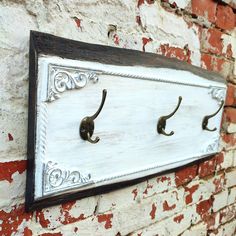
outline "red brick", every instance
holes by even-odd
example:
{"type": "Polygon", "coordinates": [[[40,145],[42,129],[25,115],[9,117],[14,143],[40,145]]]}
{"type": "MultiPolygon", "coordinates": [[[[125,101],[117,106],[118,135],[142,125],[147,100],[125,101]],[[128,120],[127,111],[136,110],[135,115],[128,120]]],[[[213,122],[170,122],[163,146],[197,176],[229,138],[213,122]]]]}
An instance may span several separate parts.
{"type": "Polygon", "coordinates": [[[156,1],[152,0],[138,0],[138,5],[137,6],[139,7],[146,2],[148,4],[152,4],[156,1]]]}
{"type": "MultiPolygon", "coordinates": [[[[11,211],[7,212],[3,210],[0,210],[0,223],[1,221],[0,228],[0,235],[9,236],[10,236],[18,232],[18,227],[24,222],[30,221],[32,218],[32,213],[25,213],[24,206],[25,205],[21,205],[19,206],[14,206],[11,211]]],[[[30,231],[26,229],[26,233],[29,233],[26,235],[30,235],[30,231]]]]}
{"type": "Polygon", "coordinates": [[[120,41],[120,39],[118,35],[116,34],[114,34],[113,39],[114,43],[117,45],[119,45],[120,41]]]}
{"type": "MultiPolygon", "coordinates": [[[[85,219],[85,217],[83,213],[81,214],[77,217],[72,216],[70,213],[70,212],[76,203],[76,201],[71,201],[73,202],[68,202],[61,205],[60,209],[60,213],[59,217],[55,219],[57,221],[64,225],[74,223],[85,219]]],[[[45,211],[48,211],[46,210],[36,211],[36,218],[37,220],[43,228],[48,228],[50,225],[50,219],[46,218],[45,217],[45,211]]]]}
{"type": "Polygon", "coordinates": [[[73,18],[77,26],[77,27],[81,29],[81,19],[80,19],[76,17],[73,18]]]}
{"type": "Polygon", "coordinates": [[[201,66],[205,69],[212,71],[218,72],[222,74],[222,75],[226,77],[231,73],[230,70],[230,65],[228,61],[222,58],[216,57],[216,56],[203,53],[202,52],[201,59],[202,63],[201,66]]]}
{"type": "Polygon", "coordinates": [[[223,121],[226,122],[232,123],[236,123],[236,108],[227,107],[229,108],[225,108],[223,114],[223,121]]]}
{"type": "Polygon", "coordinates": [[[8,139],[9,141],[13,141],[14,139],[11,133],[8,133],[8,139]]]}
{"type": "Polygon", "coordinates": [[[215,170],[216,165],[216,161],[214,156],[213,158],[212,158],[209,160],[203,162],[199,164],[199,166],[198,173],[199,177],[203,177],[213,174],[215,170]]]}
{"type": "Polygon", "coordinates": [[[218,193],[223,190],[225,183],[225,174],[222,174],[218,176],[213,180],[213,183],[215,186],[214,194],[218,193]]]}
{"type": "Polygon", "coordinates": [[[218,216],[217,213],[212,213],[208,215],[207,213],[203,218],[203,220],[207,226],[207,229],[211,229],[210,230],[215,228],[218,224],[218,220],[219,221],[217,217],[218,216]]]}
{"type": "Polygon", "coordinates": [[[152,189],[153,187],[153,185],[149,184],[147,180],[147,186],[143,192],[144,195],[148,195],[148,190],[152,189]]]}
{"type": "Polygon", "coordinates": [[[221,40],[222,34],[222,32],[214,28],[211,28],[205,31],[204,30],[205,34],[202,33],[202,35],[201,42],[203,46],[203,50],[208,53],[218,54],[218,55],[222,54],[223,47],[222,38],[221,40]],[[203,37],[204,36],[206,37],[203,37]]]}
{"type": "Polygon", "coordinates": [[[222,169],[221,165],[224,161],[224,154],[225,153],[221,152],[215,156],[217,170],[221,170],[222,169]]]}
{"type": "Polygon", "coordinates": [[[201,16],[205,17],[209,21],[213,23],[214,23],[216,19],[215,14],[216,16],[217,3],[213,0],[192,0],[192,13],[198,15],[196,16],[201,16]]]}
{"type": "Polygon", "coordinates": [[[153,39],[144,37],[142,38],[143,48],[144,53],[145,51],[145,47],[147,43],[152,42],[152,40],[153,39]]]}
{"type": "Polygon", "coordinates": [[[183,167],[185,168],[181,169],[175,173],[175,181],[177,186],[183,185],[184,184],[190,181],[194,178],[196,177],[197,173],[198,166],[196,165],[192,165],[194,166],[183,167]]]}
{"type": "Polygon", "coordinates": [[[36,217],[37,223],[38,221],[43,228],[47,228],[48,227],[50,223],[49,219],[46,219],[44,215],[44,211],[43,210],[41,211],[37,211],[36,213],[36,217]]]}
{"type": "Polygon", "coordinates": [[[212,56],[208,54],[204,54],[204,52],[201,57],[202,65],[202,67],[208,70],[213,70],[212,63],[212,56]]]}
{"type": "Polygon", "coordinates": [[[219,4],[217,8],[216,20],[216,24],[219,28],[227,30],[233,30],[235,26],[235,15],[232,8],[230,6],[226,5],[221,5],[219,4]]]}
{"type": "Polygon", "coordinates": [[[153,202],[152,207],[152,209],[150,213],[150,216],[152,220],[155,219],[156,210],[157,208],[155,204],[153,202]]]}
{"type": "Polygon", "coordinates": [[[133,189],[132,193],[134,196],[133,195],[133,200],[135,200],[138,194],[138,189],[136,187],[135,189],[133,189]]]}
{"type": "Polygon", "coordinates": [[[177,223],[179,224],[184,218],[184,216],[185,215],[181,214],[175,217],[174,218],[173,220],[177,223]]]}
{"type": "Polygon", "coordinates": [[[191,63],[191,58],[190,60],[191,52],[187,47],[185,48],[184,49],[175,47],[169,46],[169,44],[165,44],[160,46],[160,50],[157,50],[161,52],[161,54],[167,57],[172,58],[176,58],[182,61],[185,61],[191,63]]]}
{"type": "Polygon", "coordinates": [[[59,218],[60,223],[65,224],[63,225],[68,224],[69,224],[80,221],[86,218],[84,216],[83,212],[82,214],[81,214],[77,217],[75,217],[71,216],[70,211],[74,205],[75,205],[76,201],[71,201],[73,202],[68,202],[64,204],[61,205],[61,207],[60,212],[62,217],[59,218]]]}
{"type": "Polygon", "coordinates": [[[227,46],[226,53],[222,54],[228,58],[232,58],[233,57],[232,44],[228,44],[227,46]]]}
{"type": "Polygon", "coordinates": [[[197,185],[193,185],[192,187],[184,187],[186,196],[185,197],[185,203],[187,204],[191,204],[193,200],[192,195],[193,197],[194,192],[196,192],[198,190],[199,186],[199,184],[195,184],[197,185]]]}
{"type": "Polygon", "coordinates": [[[233,203],[233,205],[227,207],[221,210],[220,211],[220,220],[219,218],[220,224],[223,224],[233,219],[234,217],[235,219],[236,213],[236,207],[233,203]]]}
{"type": "Polygon", "coordinates": [[[24,229],[24,236],[33,236],[33,234],[32,230],[31,230],[27,227],[25,228],[24,229]]]}
{"type": "Polygon", "coordinates": [[[236,86],[232,84],[228,83],[227,94],[225,104],[227,106],[236,106],[236,86]]]}
{"type": "Polygon", "coordinates": [[[168,211],[172,210],[176,208],[176,204],[170,205],[169,205],[167,201],[164,201],[163,204],[163,211],[168,211]]]}
{"type": "Polygon", "coordinates": [[[228,149],[230,147],[234,147],[236,144],[236,136],[233,134],[222,134],[221,136],[223,140],[227,145],[228,149]]]}
{"type": "Polygon", "coordinates": [[[63,236],[62,233],[58,232],[59,233],[44,233],[39,236],[63,236]]]}
{"type": "Polygon", "coordinates": [[[138,5],[136,6],[140,7],[143,3],[144,5],[144,0],[138,0],[138,5]]]}
{"type": "Polygon", "coordinates": [[[136,16],[136,23],[140,26],[142,26],[141,17],[140,16],[136,16]]]}
{"type": "Polygon", "coordinates": [[[100,223],[105,222],[105,229],[108,229],[112,227],[112,222],[113,214],[111,213],[109,214],[105,214],[97,215],[98,222],[100,223]]]}
{"type": "Polygon", "coordinates": [[[207,217],[205,216],[209,215],[211,207],[212,207],[213,201],[212,199],[207,199],[209,200],[205,200],[200,202],[196,205],[196,211],[201,217],[202,218],[207,217]]]}
{"type": "Polygon", "coordinates": [[[22,174],[26,169],[26,161],[24,160],[20,161],[14,161],[10,162],[0,163],[0,181],[5,180],[6,180],[11,183],[13,180],[12,175],[17,172],[20,174],[22,174]]]}

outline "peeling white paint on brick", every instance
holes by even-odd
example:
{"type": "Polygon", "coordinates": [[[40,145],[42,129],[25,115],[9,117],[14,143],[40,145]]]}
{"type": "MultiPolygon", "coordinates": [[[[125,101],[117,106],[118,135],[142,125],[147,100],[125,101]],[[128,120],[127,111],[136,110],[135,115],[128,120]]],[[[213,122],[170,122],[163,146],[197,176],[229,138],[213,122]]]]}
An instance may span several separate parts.
{"type": "Polygon", "coordinates": [[[223,50],[223,53],[226,53],[229,46],[230,45],[231,45],[232,57],[235,58],[236,58],[236,29],[234,29],[231,35],[232,36],[225,34],[222,35],[223,48],[222,52],[223,50]]]}
{"type": "Polygon", "coordinates": [[[25,172],[21,174],[20,174],[17,172],[12,175],[12,178],[13,179],[12,183],[10,183],[7,181],[0,181],[0,187],[1,191],[0,198],[0,208],[9,206],[10,205],[15,205],[18,203],[22,202],[25,192],[25,183],[26,179],[25,176],[25,172]]]}
{"type": "Polygon", "coordinates": [[[222,208],[226,206],[227,206],[228,202],[228,190],[224,190],[226,191],[223,191],[216,195],[214,195],[213,207],[213,211],[216,212],[220,210],[222,208]]]}
{"type": "Polygon", "coordinates": [[[235,231],[236,220],[235,220],[231,221],[231,222],[221,226],[216,233],[213,232],[208,235],[210,236],[226,236],[230,235],[228,236],[234,235],[235,231]]]}
{"type": "Polygon", "coordinates": [[[154,40],[156,49],[162,44],[169,44],[176,47],[183,48],[187,45],[191,52],[191,60],[193,65],[200,65],[200,44],[198,34],[198,30],[196,26],[189,27],[187,23],[184,20],[184,19],[172,13],[166,11],[162,8],[158,2],[154,2],[156,3],[150,5],[144,4],[140,6],[140,15],[143,26],[146,32],[150,33],[150,37],[154,40]]]}
{"type": "Polygon", "coordinates": [[[226,181],[226,185],[227,187],[231,187],[235,185],[236,185],[236,169],[230,172],[227,172],[225,175],[226,181]]]}
{"type": "Polygon", "coordinates": [[[206,236],[207,234],[207,229],[206,224],[202,223],[195,225],[188,230],[184,232],[181,236],[206,236]]]}
{"type": "Polygon", "coordinates": [[[191,0],[169,0],[169,1],[171,4],[176,3],[178,7],[184,9],[191,4],[191,0]]]}
{"type": "Polygon", "coordinates": [[[234,188],[229,189],[228,201],[228,205],[229,205],[233,204],[236,200],[236,187],[232,187],[234,188]]]}
{"type": "Polygon", "coordinates": [[[230,123],[229,123],[227,127],[227,132],[230,133],[236,133],[236,124],[230,123]]]}

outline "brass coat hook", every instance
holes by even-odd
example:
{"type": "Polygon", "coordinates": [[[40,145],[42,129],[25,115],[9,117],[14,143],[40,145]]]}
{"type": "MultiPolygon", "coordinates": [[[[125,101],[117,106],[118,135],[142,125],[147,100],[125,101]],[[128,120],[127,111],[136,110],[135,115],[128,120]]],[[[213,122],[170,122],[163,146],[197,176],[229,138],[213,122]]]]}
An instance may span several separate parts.
{"type": "Polygon", "coordinates": [[[165,129],[166,125],[166,123],[167,119],[171,118],[177,111],[178,110],[182,100],[182,98],[180,95],[179,98],[177,106],[173,112],[168,115],[160,117],[158,121],[157,128],[157,132],[160,134],[162,134],[166,136],[172,136],[174,133],[174,131],[169,132],[171,133],[166,133],[165,129]]]}
{"type": "Polygon", "coordinates": [[[80,126],[80,135],[83,140],[87,140],[89,142],[94,144],[98,142],[100,139],[101,138],[97,137],[94,139],[92,139],[92,137],[94,130],[94,121],[100,113],[102,109],[105,102],[106,97],[107,93],[107,91],[105,88],[103,91],[101,104],[100,105],[97,111],[94,115],[90,116],[88,116],[82,119],[80,126]]]}
{"type": "Polygon", "coordinates": [[[202,125],[202,129],[205,130],[212,132],[216,131],[217,130],[216,126],[214,129],[210,129],[207,127],[209,119],[213,117],[218,114],[219,110],[220,111],[224,104],[224,102],[222,99],[220,106],[216,112],[211,115],[206,116],[203,118],[202,125]]]}

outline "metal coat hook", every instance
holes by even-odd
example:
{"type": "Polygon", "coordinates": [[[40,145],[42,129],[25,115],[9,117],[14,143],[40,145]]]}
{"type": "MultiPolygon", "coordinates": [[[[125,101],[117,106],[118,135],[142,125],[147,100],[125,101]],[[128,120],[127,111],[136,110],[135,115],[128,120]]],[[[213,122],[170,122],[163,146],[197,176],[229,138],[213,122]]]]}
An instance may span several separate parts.
{"type": "Polygon", "coordinates": [[[92,137],[94,130],[94,121],[100,113],[102,109],[105,102],[106,97],[107,93],[107,91],[105,88],[103,91],[101,104],[100,105],[97,111],[94,115],[90,116],[88,116],[82,119],[80,126],[80,135],[83,140],[87,140],[89,142],[94,144],[98,142],[100,139],[101,138],[97,137],[94,139],[92,139],[92,137]]]}
{"type": "Polygon", "coordinates": [[[172,136],[174,133],[174,131],[169,132],[171,133],[166,133],[165,129],[166,125],[166,123],[167,119],[171,118],[177,111],[178,110],[182,100],[182,98],[180,95],[179,98],[177,106],[173,112],[168,115],[160,117],[158,121],[157,128],[157,132],[160,134],[162,134],[166,136],[172,136]]]}
{"type": "Polygon", "coordinates": [[[214,129],[210,129],[207,127],[209,119],[213,117],[218,114],[219,110],[220,111],[224,104],[224,101],[222,100],[219,108],[216,112],[211,115],[206,116],[203,118],[202,125],[202,129],[205,130],[212,132],[216,131],[217,130],[216,126],[214,129]]]}

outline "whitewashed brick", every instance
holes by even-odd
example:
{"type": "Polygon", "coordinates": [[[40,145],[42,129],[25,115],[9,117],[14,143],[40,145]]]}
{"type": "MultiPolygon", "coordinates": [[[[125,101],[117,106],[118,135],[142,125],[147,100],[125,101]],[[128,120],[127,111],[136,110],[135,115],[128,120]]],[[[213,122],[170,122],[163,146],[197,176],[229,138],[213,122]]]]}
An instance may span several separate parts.
{"type": "Polygon", "coordinates": [[[77,201],[71,202],[66,203],[59,206],[55,206],[48,208],[42,210],[37,212],[37,222],[42,225],[41,221],[45,222],[46,220],[47,224],[46,228],[51,229],[53,229],[59,227],[64,224],[69,224],[70,222],[71,224],[70,219],[77,219],[78,222],[80,218],[83,222],[84,219],[93,215],[95,211],[98,201],[98,196],[94,196],[96,197],[90,197],[82,199],[77,201]]]}
{"type": "Polygon", "coordinates": [[[236,167],[236,151],[234,149],[233,156],[233,166],[236,167]]]}
{"type": "Polygon", "coordinates": [[[164,236],[175,236],[179,235],[189,228],[193,222],[198,222],[200,219],[200,217],[196,212],[195,206],[189,206],[178,213],[171,217],[161,221],[157,221],[156,223],[149,226],[143,229],[137,231],[131,234],[131,236],[140,236],[138,235],[147,236],[161,235],[164,236]]]}
{"type": "Polygon", "coordinates": [[[216,212],[222,208],[226,206],[227,206],[228,202],[228,190],[224,190],[226,191],[223,191],[215,195],[214,196],[213,207],[213,211],[216,212]]]}
{"type": "Polygon", "coordinates": [[[231,36],[227,34],[223,34],[222,37],[223,48],[222,52],[225,53],[227,52],[227,48],[230,43],[231,47],[232,55],[235,59],[236,57],[236,47],[234,34],[233,36],[231,36]]]}
{"type": "Polygon", "coordinates": [[[25,172],[21,174],[20,174],[17,172],[12,175],[12,179],[13,179],[11,183],[5,180],[6,181],[0,181],[0,187],[1,191],[0,196],[0,208],[10,206],[15,205],[23,201],[23,199],[25,192],[25,184],[26,180],[25,176],[25,172]]]}
{"type": "Polygon", "coordinates": [[[226,185],[227,187],[231,187],[235,185],[236,185],[236,169],[235,169],[231,171],[226,173],[225,175],[226,181],[226,185]]]}
{"type": "Polygon", "coordinates": [[[146,184],[146,188],[144,189],[143,196],[144,198],[149,197],[153,195],[158,193],[162,193],[162,192],[171,190],[176,186],[175,181],[175,174],[173,173],[170,174],[162,175],[155,178],[149,179],[146,184]]]}
{"type": "Polygon", "coordinates": [[[184,20],[184,19],[177,16],[176,15],[164,10],[160,5],[158,1],[155,1],[155,3],[150,5],[146,4],[142,4],[140,7],[140,15],[143,26],[146,32],[150,33],[151,39],[152,37],[155,41],[157,49],[162,44],[168,44],[172,45],[176,47],[184,48],[186,44],[186,40],[188,43],[188,47],[191,51],[191,60],[194,65],[200,66],[200,44],[198,34],[198,30],[196,26],[189,27],[187,23],[184,20]]]}
{"type": "Polygon", "coordinates": [[[202,223],[200,223],[198,224],[193,226],[189,229],[187,230],[182,234],[180,235],[183,236],[206,236],[207,234],[207,229],[206,224],[202,223]]]}
{"type": "Polygon", "coordinates": [[[233,236],[235,235],[236,225],[236,220],[233,221],[224,225],[220,226],[216,232],[213,232],[208,235],[211,236],[233,236]]]}
{"type": "Polygon", "coordinates": [[[171,4],[176,3],[178,7],[184,9],[189,5],[191,4],[191,0],[169,0],[169,1],[171,4]]]}
{"type": "Polygon", "coordinates": [[[236,187],[232,187],[234,188],[230,188],[229,191],[228,201],[228,205],[230,205],[236,202],[236,187]]]}
{"type": "Polygon", "coordinates": [[[112,193],[104,194],[100,195],[96,212],[99,213],[103,213],[114,209],[118,209],[123,207],[127,207],[127,205],[137,204],[140,200],[142,197],[146,185],[146,181],[142,183],[134,186],[111,192],[112,193]]]}
{"type": "Polygon", "coordinates": [[[185,190],[185,200],[187,204],[194,204],[200,201],[209,199],[213,193],[215,193],[217,189],[217,183],[219,183],[219,187],[220,186],[224,184],[224,180],[223,175],[219,175],[207,180],[201,179],[193,181],[186,185],[185,190]]]}
{"type": "Polygon", "coordinates": [[[229,150],[231,151],[223,152],[224,158],[223,162],[218,165],[217,164],[217,169],[216,169],[217,171],[222,169],[226,169],[233,166],[233,161],[235,153],[235,151],[233,150],[229,150]]]}
{"type": "Polygon", "coordinates": [[[183,195],[184,197],[184,189],[177,189],[170,192],[159,194],[156,197],[157,201],[156,202],[158,211],[157,218],[158,219],[160,220],[166,217],[172,216],[174,214],[181,211],[184,207],[185,205],[183,195]]]}

